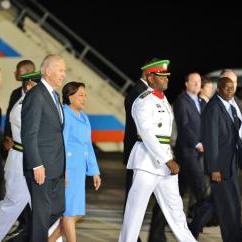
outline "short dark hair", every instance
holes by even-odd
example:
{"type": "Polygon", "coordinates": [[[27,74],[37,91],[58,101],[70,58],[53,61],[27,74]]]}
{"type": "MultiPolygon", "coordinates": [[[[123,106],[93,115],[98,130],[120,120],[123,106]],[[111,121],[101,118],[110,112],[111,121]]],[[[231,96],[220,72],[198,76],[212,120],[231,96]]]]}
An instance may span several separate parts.
{"type": "Polygon", "coordinates": [[[80,87],[81,87],[85,88],[85,84],[81,82],[70,82],[66,84],[65,84],[62,90],[62,94],[63,104],[65,104],[70,105],[70,101],[69,96],[70,96],[76,93],[80,87]]]}
{"type": "Polygon", "coordinates": [[[23,60],[19,62],[18,61],[16,68],[16,70],[18,70],[23,66],[28,65],[32,65],[34,68],[35,70],[35,65],[33,61],[29,60],[23,60]]]}
{"type": "Polygon", "coordinates": [[[230,82],[232,82],[233,84],[233,82],[230,78],[226,77],[222,77],[218,79],[218,87],[219,89],[223,87],[225,83],[230,82]]]}
{"type": "Polygon", "coordinates": [[[185,75],[184,81],[185,83],[189,81],[190,76],[194,74],[198,74],[200,77],[200,73],[196,71],[192,71],[194,72],[191,72],[185,75]]]}
{"type": "Polygon", "coordinates": [[[202,76],[201,79],[201,88],[203,88],[206,84],[210,83],[214,83],[213,82],[210,78],[206,76],[202,76]]]}

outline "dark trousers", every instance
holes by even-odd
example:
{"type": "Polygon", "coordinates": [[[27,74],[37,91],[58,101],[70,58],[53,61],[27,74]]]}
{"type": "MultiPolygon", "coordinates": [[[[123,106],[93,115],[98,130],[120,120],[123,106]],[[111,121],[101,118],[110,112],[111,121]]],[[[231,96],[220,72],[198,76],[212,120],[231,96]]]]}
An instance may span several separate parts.
{"type": "Polygon", "coordinates": [[[241,231],[241,218],[240,193],[239,188],[238,177],[237,172],[235,172],[231,178],[224,180],[220,183],[216,183],[212,182],[211,184],[211,188],[214,200],[216,212],[217,214],[220,226],[223,242],[242,242],[241,231]]]}
{"type": "MultiPolygon", "coordinates": [[[[167,223],[165,218],[156,200],[154,207],[153,206],[152,216],[149,233],[149,237],[148,242],[166,242],[166,238],[164,230],[167,223]]],[[[126,177],[126,182],[125,201],[125,206],[126,204],[128,193],[132,185],[133,175],[133,170],[128,170],[127,168],[126,177]]],[[[137,240],[140,241],[140,238],[137,240]]]]}
{"type": "Polygon", "coordinates": [[[209,192],[209,185],[205,176],[204,170],[203,159],[201,155],[198,152],[191,155],[189,154],[185,154],[179,155],[179,156],[178,160],[181,168],[179,175],[179,188],[181,196],[183,197],[188,187],[195,198],[197,203],[201,203],[207,196],[209,192]]]}
{"type": "Polygon", "coordinates": [[[125,211],[125,208],[126,204],[129,191],[132,185],[133,177],[133,170],[126,169],[126,175],[125,190],[125,197],[124,206],[124,210],[122,211],[125,211]]]}
{"type": "Polygon", "coordinates": [[[63,214],[65,206],[64,205],[65,198],[64,193],[64,177],[52,179],[46,179],[44,185],[38,185],[31,176],[26,178],[31,196],[32,211],[31,222],[31,237],[30,242],[48,242],[48,230],[51,225],[63,214]]]}
{"type": "Polygon", "coordinates": [[[160,207],[156,200],[154,207],[153,206],[152,216],[149,233],[148,242],[167,242],[164,230],[167,223],[165,218],[160,207]]]}
{"type": "Polygon", "coordinates": [[[212,195],[210,195],[197,207],[196,212],[194,215],[192,222],[189,224],[189,228],[195,238],[197,239],[201,230],[203,229],[203,227],[207,225],[210,220],[216,217],[216,213],[215,206],[212,195]]]}

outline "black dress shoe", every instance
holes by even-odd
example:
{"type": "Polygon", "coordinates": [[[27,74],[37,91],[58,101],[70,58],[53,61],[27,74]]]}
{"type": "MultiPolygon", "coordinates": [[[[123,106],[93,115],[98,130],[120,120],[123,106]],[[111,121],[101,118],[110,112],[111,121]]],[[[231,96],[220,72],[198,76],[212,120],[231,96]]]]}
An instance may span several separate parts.
{"type": "Polygon", "coordinates": [[[5,242],[10,241],[8,242],[13,241],[13,239],[15,239],[19,236],[20,236],[23,231],[23,229],[19,229],[17,228],[16,230],[8,234],[7,235],[4,239],[3,242],[5,242]]]}
{"type": "Polygon", "coordinates": [[[28,225],[24,224],[19,224],[19,225],[16,229],[9,232],[3,241],[4,242],[27,242],[29,241],[29,237],[30,231],[29,232],[30,227],[28,225]]]}

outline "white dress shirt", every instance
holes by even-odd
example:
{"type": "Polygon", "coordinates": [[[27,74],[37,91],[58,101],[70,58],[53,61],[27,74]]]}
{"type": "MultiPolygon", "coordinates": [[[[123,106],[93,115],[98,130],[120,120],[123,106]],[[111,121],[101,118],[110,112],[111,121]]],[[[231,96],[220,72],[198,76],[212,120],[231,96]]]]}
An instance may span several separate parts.
{"type": "MultiPolygon", "coordinates": [[[[237,114],[237,115],[241,122],[242,122],[242,115],[238,105],[233,97],[229,102],[232,106],[233,104],[233,107],[235,107],[237,114]]],[[[239,134],[240,138],[242,138],[242,124],[239,130],[239,134]]]]}
{"type": "MultiPolygon", "coordinates": [[[[45,79],[41,78],[41,81],[45,87],[46,87],[54,102],[56,105],[56,101],[55,98],[53,94],[53,91],[55,91],[53,88],[45,79]]],[[[59,112],[60,110],[61,120],[63,124],[63,114],[62,109],[60,105],[62,104],[58,103],[57,105],[59,105],[59,112]]]]}

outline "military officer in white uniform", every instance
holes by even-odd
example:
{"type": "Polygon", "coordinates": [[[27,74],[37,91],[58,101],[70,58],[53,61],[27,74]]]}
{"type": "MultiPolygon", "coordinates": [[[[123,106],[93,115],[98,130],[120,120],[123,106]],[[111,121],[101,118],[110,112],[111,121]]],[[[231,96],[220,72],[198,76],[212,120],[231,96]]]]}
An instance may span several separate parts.
{"type": "MultiPolygon", "coordinates": [[[[30,196],[29,192],[23,172],[23,148],[21,144],[21,137],[20,133],[21,129],[21,116],[22,102],[25,96],[25,93],[17,102],[13,107],[10,113],[10,121],[12,133],[14,144],[12,149],[10,149],[8,155],[4,169],[5,170],[6,192],[4,199],[0,203],[0,241],[2,241],[22,211],[29,202],[30,205],[30,196]]],[[[22,76],[23,84],[23,88],[24,92],[25,92],[32,88],[40,79],[40,72],[32,72],[22,76]]]]}
{"type": "Polygon", "coordinates": [[[134,173],[132,186],[129,192],[125,211],[123,224],[119,238],[119,242],[136,242],[140,231],[144,216],[151,195],[153,192],[157,200],[170,227],[178,241],[183,242],[196,242],[188,228],[185,215],[183,209],[183,204],[178,187],[178,177],[179,167],[173,158],[173,154],[171,148],[171,140],[173,121],[173,114],[172,109],[163,92],[168,86],[168,75],[167,68],[169,64],[169,60],[159,60],[145,65],[141,69],[145,72],[150,89],[141,94],[134,102],[132,108],[132,116],[135,122],[138,132],[137,137],[137,141],[132,150],[127,165],[127,169],[133,169],[134,173]]]}

